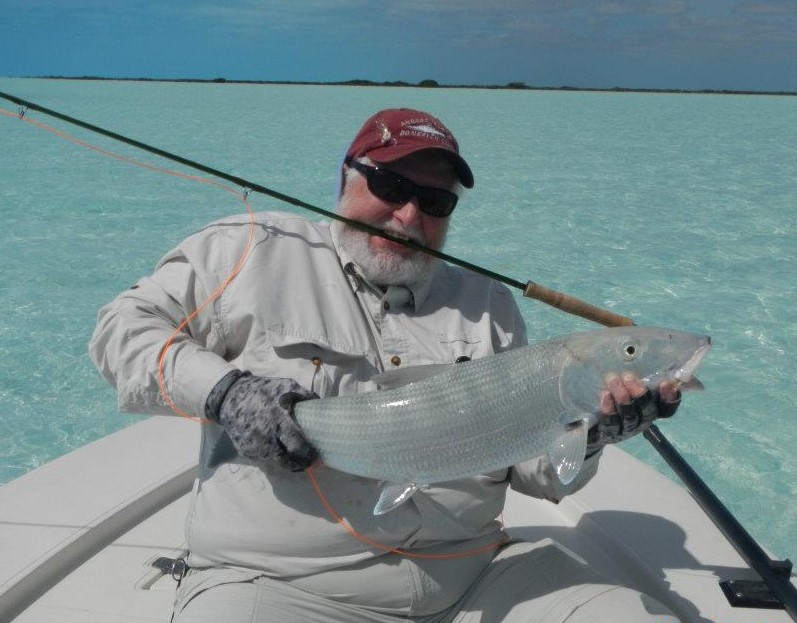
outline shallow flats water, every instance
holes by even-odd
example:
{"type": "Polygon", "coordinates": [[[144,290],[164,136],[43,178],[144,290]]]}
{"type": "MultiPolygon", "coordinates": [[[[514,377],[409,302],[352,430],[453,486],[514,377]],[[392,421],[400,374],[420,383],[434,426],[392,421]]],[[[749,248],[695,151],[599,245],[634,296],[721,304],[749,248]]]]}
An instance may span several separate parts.
{"type": "MultiPolygon", "coordinates": [[[[778,556],[797,555],[797,402],[792,381],[797,377],[797,210],[797,107],[790,97],[213,84],[57,81],[0,78],[1,90],[331,209],[336,185],[336,165],[363,119],[383,106],[413,106],[438,114],[453,129],[476,176],[476,187],[461,200],[452,222],[446,251],[521,281],[530,279],[632,317],[637,323],[711,334],[714,346],[699,375],[707,391],[688,395],[679,414],[661,427],[748,529],[778,556]]],[[[139,418],[117,413],[114,392],[99,379],[85,353],[98,307],[143,275],[179,240],[207,222],[243,209],[233,196],[214,188],[139,169],[70,143],[12,117],[0,116],[0,254],[0,429],[0,483],[139,418]]],[[[534,340],[594,327],[531,300],[519,301],[534,340]]],[[[171,164],[30,111],[27,115],[124,155],[173,168],[171,164]]],[[[666,471],[644,440],[632,440],[623,447],[666,471]]],[[[292,210],[278,201],[252,196],[255,210],[292,210]]],[[[0,107],[14,113],[17,107],[0,100],[0,107]]]]}

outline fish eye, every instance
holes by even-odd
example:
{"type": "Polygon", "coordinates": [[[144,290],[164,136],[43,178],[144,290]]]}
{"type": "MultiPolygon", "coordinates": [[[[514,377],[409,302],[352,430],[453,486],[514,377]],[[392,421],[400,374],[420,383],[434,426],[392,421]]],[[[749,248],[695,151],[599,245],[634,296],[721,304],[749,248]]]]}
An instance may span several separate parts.
{"type": "Polygon", "coordinates": [[[637,356],[638,351],[637,346],[633,343],[628,342],[622,346],[622,355],[626,361],[630,361],[634,360],[637,356]]]}

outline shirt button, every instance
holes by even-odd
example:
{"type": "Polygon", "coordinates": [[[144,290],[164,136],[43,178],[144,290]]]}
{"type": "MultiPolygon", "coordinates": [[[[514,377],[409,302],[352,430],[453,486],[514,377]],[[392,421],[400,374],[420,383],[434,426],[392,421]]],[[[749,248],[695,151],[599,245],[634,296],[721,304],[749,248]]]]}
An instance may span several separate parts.
{"type": "Polygon", "coordinates": [[[321,366],[322,362],[323,361],[319,358],[317,357],[313,357],[311,361],[314,366],[317,367],[321,366]]]}
{"type": "Polygon", "coordinates": [[[394,355],[391,359],[390,361],[392,365],[396,366],[400,366],[401,364],[401,359],[398,355],[394,355]]]}

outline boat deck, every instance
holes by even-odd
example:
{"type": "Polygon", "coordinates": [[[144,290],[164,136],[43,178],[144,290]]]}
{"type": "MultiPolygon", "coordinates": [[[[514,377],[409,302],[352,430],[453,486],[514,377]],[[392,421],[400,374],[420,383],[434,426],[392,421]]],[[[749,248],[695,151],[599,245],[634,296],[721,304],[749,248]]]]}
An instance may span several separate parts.
{"type": "MultiPolygon", "coordinates": [[[[175,580],[150,566],[160,556],[177,557],[183,550],[183,526],[196,462],[199,426],[178,418],[152,418],[118,432],[48,464],[0,488],[0,621],[19,623],[78,623],[168,622],[175,590],[175,580]]],[[[586,488],[557,505],[511,493],[503,518],[512,535],[533,540],[552,537],[616,581],[645,591],[673,608],[682,620],[697,623],[783,623],[790,620],[785,611],[730,608],[719,587],[719,580],[753,578],[742,561],[685,490],[623,451],[607,447],[599,473],[586,488]]]]}

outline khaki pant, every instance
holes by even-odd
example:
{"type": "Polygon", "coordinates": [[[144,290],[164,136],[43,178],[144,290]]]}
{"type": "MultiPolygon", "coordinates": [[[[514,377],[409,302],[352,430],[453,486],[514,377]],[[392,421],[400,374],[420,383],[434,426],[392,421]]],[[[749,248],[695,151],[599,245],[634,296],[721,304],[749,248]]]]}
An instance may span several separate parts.
{"type": "MultiPolygon", "coordinates": [[[[197,623],[225,621],[231,623],[298,623],[302,622],[345,623],[392,623],[409,620],[421,623],[599,623],[621,621],[625,623],[677,623],[678,619],[665,607],[653,599],[628,588],[610,585],[565,549],[549,539],[536,543],[514,543],[502,549],[466,594],[447,610],[431,616],[413,617],[410,612],[402,614],[357,605],[349,598],[363,587],[355,586],[347,596],[339,591],[334,595],[324,595],[306,590],[287,582],[261,577],[242,582],[215,583],[206,576],[178,600],[176,623],[197,623]]],[[[367,586],[367,590],[381,591],[400,590],[404,587],[367,586]]],[[[200,571],[200,575],[211,574],[215,571],[200,571]]]]}

